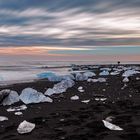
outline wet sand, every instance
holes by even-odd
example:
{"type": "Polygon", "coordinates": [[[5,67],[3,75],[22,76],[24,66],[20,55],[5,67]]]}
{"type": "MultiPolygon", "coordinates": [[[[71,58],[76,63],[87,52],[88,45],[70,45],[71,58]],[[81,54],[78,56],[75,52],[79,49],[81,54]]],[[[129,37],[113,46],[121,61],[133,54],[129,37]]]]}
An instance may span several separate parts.
{"type": "MultiPolygon", "coordinates": [[[[124,85],[121,74],[114,76],[101,76],[107,78],[107,82],[103,83],[90,83],[86,81],[79,82],[81,81],[76,82],[75,86],[67,90],[67,92],[62,94],[52,96],[53,103],[45,103],[33,104],[27,105],[28,108],[24,111],[22,111],[24,115],[18,116],[14,115],[14,112],[7,112],[6,110],[10,106],[0,106],[0,115],[8,117],[9,119],[8,121],[0,122],[0,140],[63,140],[113,140],[140,140],[140,80],[136,80],[136,77],[140,77],[140,74],[130,77],[130,81],[124,89],[121,89],[124,85]],[[36,127],[31,133],[23,135],[18,134],[17,129],[18,125],[24,120],[28,121],[36,124],[36,127]],[[102,120],[109,116],[113,116],[114,118],[111,123],[115,124],[119,126],[125,130],[122,131],[112,131],[105,127],[102,120]],[[75,101],[71,100],[70,97],[74,95],[78,95],[80,99],[75,101]],[[76,89],[81,85],[86,92],[81,93],[76,89]],[[95,98],[108,98],[104,101],[96,101],[95,98]],[[81,101],[90,99],[90,103],[82,103],[81,101]]],[[[11,89],[17,91],[19,94],[25,87],[30,87],[44,93],[47,88],[53,87],[54,82],[50,82],[45,79],[29,83],[25,83],[17,84],[0,88],[0,90],[5,89],[11,89]]],[[[22,105],[24,103],[20,102],[12,106],[22,105]]]]}

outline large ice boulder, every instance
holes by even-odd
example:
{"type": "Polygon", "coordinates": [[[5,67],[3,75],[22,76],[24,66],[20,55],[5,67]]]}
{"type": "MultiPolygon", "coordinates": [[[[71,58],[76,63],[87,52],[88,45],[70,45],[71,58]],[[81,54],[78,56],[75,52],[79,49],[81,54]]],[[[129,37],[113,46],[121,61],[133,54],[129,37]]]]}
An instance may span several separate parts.
{"type": "Polygon", "coordinates": [[[136,74],[139,74],[140,72],[133,69],[134,70],[126,70],[122,75],[123,77],[127,77],[132,76],[136,74]]]}
{"type": "Polygon", "coordinates": [[[67,89],[72,87],[73,85],[74,87],[75,82],[73,80],[69,79],[70,80],[63,80],[60,82],[54,85],[55,86],[51,89],[50,87],[45,93],[45,95],[51,96],[53,94],[57,94],[61,93],[66,92],[67,89]]]}
{"type": "Polygon", "coordinates": [[[35,128],[35,124],[33,123],[27,122],[26,120],[22,122],[21,122],[18,127],[17,130],[19,134],[24,134],[29,133],[35,128]]]}
{"type": "Polygon", "coordinates": [[[6,106],[4,105],[11,105],[17,102],[19,102],[20,98],[19,100],[19,96],[17,92],[16,91],[8,90],[7,91],[8,96],[7,96],[3,99],[2,104],[2,105],[6,106]]]}
{"type": "Polygon", "coordinates": [[[53,100],[51,98],[47,97],[42,93],[37,91],[37,90],[30,88],[25,88],[22,92],[20,96],[21,101],[25,103],[26,104],[34,103],[49,102],[53,102],[53,100]]]}

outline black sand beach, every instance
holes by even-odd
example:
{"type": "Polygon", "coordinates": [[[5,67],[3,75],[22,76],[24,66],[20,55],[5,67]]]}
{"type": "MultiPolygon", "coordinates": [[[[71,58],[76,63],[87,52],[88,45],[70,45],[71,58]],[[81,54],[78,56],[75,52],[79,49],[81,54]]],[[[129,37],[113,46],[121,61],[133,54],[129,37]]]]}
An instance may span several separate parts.
{"type": "MultiPolygon", "coordinates": [[[[140,79],[136,79],[136,77],[140,77],[140,73],[128,78],[130,81],[128,82],[126,87],[122,88],[125,85],[122,81],[122,73],[114,76],[100,76],[107,78],[107,81],[103,83],[95,83],[84,81],[76,81],[76,83],[73,87],[68,89],[65,93],[57,95],[52,95],[53,103],[45,103],[33,104],[27,105],[27,109],[23,111],[23,115],[17,116],[12,112],[7,112],[6,110],[10,106],[0,106],[0,115],[8,117],[9,119],[8,121],[0,122],[0,140],[64,140],[126,140],[140,140],[140,79]],[[28,121],[36,124],[36,127],[31,133],[22,135],[18,134],[17,129],[18,125],[24,120],[28,121]],[[114,117],[113,118],[111,123],[120,126],[124,131],[112,131],[105,127],[102,120],[110,116],[114,117]],[[74,95],[79,95],[79,100],[74,101],[69,98],[74,95]],[[81,85],[85,91],[81,93],[76,89],[81,85]],[[97,101],[96,98],[108,98],[104,101],[97,101]],[[89,103],[84,103],[80,101],[91,99],[89,103]]],[[[0,87],[0,90],[5,89],[11,89],[17,91],[19,94],[25,88],[30,87],[39,91],[43,93],[49,88],[53,87],[56,82],[51,82],[46,79],[35,81],[36,82],[28,83],[17,84],[6,86],[0,87]]],[[[20,102],[11,106],[15,106],[21,105],[24,103],[20,102]]],[[[99,73],[98,68],[96,73],[99,73]]]]}

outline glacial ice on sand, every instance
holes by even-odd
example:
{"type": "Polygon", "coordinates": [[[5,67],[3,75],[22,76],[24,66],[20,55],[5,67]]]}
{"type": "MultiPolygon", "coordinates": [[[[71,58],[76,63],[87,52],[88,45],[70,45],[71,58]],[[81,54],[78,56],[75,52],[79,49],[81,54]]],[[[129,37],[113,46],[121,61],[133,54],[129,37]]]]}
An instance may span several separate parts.
{"type": "Polygon", "coordinates": [[[105,127],[111,130],[115,130],[119,131],[124,130],[118,126],[111,123],[105,120],[102,120],[102,122],[103,122],[105,127]]]}
{"type": "Polygon", "coordinates": [[[21,100],[22,101],[26,104],[34,103],[49,102],[53,102],[53,100],[51,98],[47,97],[42,93],[37,91],[37,90],[30,88],[25,88],[22,92],[20,96],[19,96],[21,100]]]}
{"type": "Polygon", "coordinates": [[[24,121],[20,123],[17,129],[18,133],[20,134],[24,134],[29,133],[35,128],[35,124],[33,123],[27,122],[25,119],[24,121]]]}

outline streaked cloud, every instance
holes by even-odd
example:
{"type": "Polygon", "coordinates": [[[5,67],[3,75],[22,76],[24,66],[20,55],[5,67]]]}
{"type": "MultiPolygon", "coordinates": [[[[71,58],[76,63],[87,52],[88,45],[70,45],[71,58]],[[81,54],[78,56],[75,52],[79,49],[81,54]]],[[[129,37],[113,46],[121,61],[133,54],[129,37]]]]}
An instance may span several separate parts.
{"type": "Polygon", "coordinates": [[[11,2],[6,0],[0,3],[0,46],[26,46],[24,45],[33,46],[37,45],[42,46],[46,46],[50,45],[55,46],[79,46],[110,45],[136,45],[140,44],[140,10],[139,8],[140,4],[140,0],[113,0],[115,1],[107,0],[77,0],[73,1],[65,0],[46,0],[42,2],[38,0],[29,0],[31,1],[23,0],[22,2],[15,0],[11,0],[11,2]]]}

